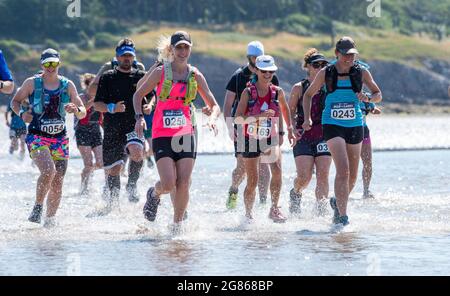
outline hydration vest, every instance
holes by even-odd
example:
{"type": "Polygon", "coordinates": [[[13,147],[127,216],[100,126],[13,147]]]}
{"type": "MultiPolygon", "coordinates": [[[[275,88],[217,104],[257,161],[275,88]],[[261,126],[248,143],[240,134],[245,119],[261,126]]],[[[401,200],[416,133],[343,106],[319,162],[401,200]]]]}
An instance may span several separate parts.
{"type": "MultiPolygon", "coordinates": [[[[32,109],[35,114],[40,115],[44,112],[45,100],[43,78],[39,75],[34,76],[34,95],[31,101],[32,109]]],[[[62,76],[58,76],[60,82],[59,93],[59,97],[58,114],[63,118],[67,115],[64,108],[70,101],[70,97],[68,93],[68,84],[69,80],[62,76]]]]}
{"type": "MultiPolygon", "coordinates": [[[[247,114],[250,115],[256,115],[261,114],[261,108],[262,106],[258,95],[257,88],[255,84],[250,84],[248,88],[249,93],[250,97],[248,102],[247,111],[248,109],[247,114]]],[[[268,108],[269,109],[271,109],[275,111],[275,117],[279,116],[279,110],[278,91],[277,87],[271,84],[269,88],[269,89],[271,96],[270,102],[268,108]]]]}
{"type": "Polygon", "coordinates": [[[349,73],[338,73],[336,66],[333,64],[327,65],[325,72],[325,82],[327,93],[333,93],[337,89],[352,89],[356,93],[361,92],[363,84],[362,79],[362,75],[363,67],[359,63],[355,63],[350,69],[349,73]],[[338,76],[342,77],[344,76],[348,76],[351,83],[351,87],[337,87],[338,76]]]}
{"type": "MultiPolygon", "coordinates": [[[[304,118],[303,99],[304,95],[308,89],[311,83],[308,79],[304,79],[302,80],[301,81],[302,89],[302,94],[299,99],[297,105],[297,120],[301,120],[303,122],[304,118]]],[[[320,96],[319,105],[319,106],[318,110],[323,111],[325,107],[326,92],[324,88],[322,87],[319,91],[318,95],[320,96]]],[[[316,112],[313,113],[311,115],[312,120],[314,124],[317,124],[321,122],[321,111],[320,114],[315,114],[316,112]],[[320,116],[315,116],[318,115],[320,116]]],[[[312,111],[313,109],[313,104],[316,102],[312,99],[318,94],[312,96],[311,104],[311,113],[312,111]]]]}
{"type": "MultiPolygon", "coordinates": [[[[186,106],[192,103],[196,98],[197,93],[198,89],[198,84],[195,78],[196,69],[189,64],[189,72],[186,81],[187,85],[187,89],[186,94],[184,98],[184,103],[186,106]]],[[[164,81],[163,81],[159,99],[164,102],[169,96],[172,89],[173,81],[173,77],[172,66],[170,62],[164,62],[164,81]]]]}

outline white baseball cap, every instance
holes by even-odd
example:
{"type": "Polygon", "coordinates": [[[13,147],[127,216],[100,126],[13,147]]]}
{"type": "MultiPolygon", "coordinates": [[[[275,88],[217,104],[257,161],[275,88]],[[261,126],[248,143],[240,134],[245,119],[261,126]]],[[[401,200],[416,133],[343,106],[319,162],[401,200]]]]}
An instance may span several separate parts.
{"type": "Polygon", "coordinates": [[[259,70],[270,71],[277,71],[278,69],[278,68],[275,64],[274,58],[272,56],[268,55],[260,55],[262,56],[258,56],[256,60],[256,66],[259,70]]]}
{"type": "Polygon", "coordinates": [[[248,44],[247,52],[247,56],[253,56],[257,57],[263,55],[264,55],[264,48],[263,44],[259,41],[253,41],[248,44]]]}

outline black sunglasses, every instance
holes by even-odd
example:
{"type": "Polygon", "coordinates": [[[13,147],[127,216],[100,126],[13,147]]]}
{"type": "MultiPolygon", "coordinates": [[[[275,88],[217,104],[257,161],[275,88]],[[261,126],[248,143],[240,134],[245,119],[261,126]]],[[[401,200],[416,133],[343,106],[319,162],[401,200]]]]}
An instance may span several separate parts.
{"type": "Polygon", "coordinates": [[[276,72],[274,71],[273,71],[259,70],[261,71],[261,73],[265,74],[268,73],[273,74],[276,72]]]}
{"type": "Polygon", "coordinates": [[[327,63],[325,62],[314,62],[310,64],[312,65],[311,66],[315,69],[323,68],[323,67],[327,66],[327,63]]]}

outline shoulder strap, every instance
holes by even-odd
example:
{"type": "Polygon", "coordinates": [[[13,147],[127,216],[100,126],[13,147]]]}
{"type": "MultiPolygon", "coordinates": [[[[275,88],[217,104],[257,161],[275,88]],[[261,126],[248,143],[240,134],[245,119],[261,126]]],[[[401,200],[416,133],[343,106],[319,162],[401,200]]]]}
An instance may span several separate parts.
{"type": "Polygon", "coordinates": [[[271,84],[270,86],[271,96],[271,101],[273,102],[277,102],[278,98],[278,89],[275,85],[271,84]]]}
{"type": "Polygon", "coordinates": [[[258,98],[258,94],[257,89],[255,85],[250,83],[248,86],[249,93],[252,100],[257,100],[258,98]]]}
{"type": "Polygon", "coordinates": [[[168,81],[173,81],[173,74],[171,64],[170,62],[165,61],[164,64],[164,79],[165,81],[170,80],[168,81]]]}
{"type": "Polygon", "coordinates": [[[362,79],[362,73],[363,69],[362,68],[359,64],[356,64],[350,68],[349,76],[351,83],[353,92],[357,93],[361,92],[363,84],[362,79]]]}
{"type": "Polygon", "coordinates": [[[337,70],[334,64],[331,64],[327,66],[325,72],[325,82],[327,93],[332,93],[336,90],[337,84],[338,75],[337,70]]]}
{"type": "Polygon", "coordinates": [[[70,102],[70,98],[68,90],[69,80],[66,78],[62,76],[59,77],[60,83],[60,90],[59,88],[60,94],[60,100],[58,110],[59,115],[64,118],[66,114],[65,110],[65,106],[70,102]]]}
{"type": "Polygon", "coordinates": [[[40,75],[36,75],[35,77],[34,75],[34,94],[33,99],[32,106],[34,113],[38,114],[42,114],[44,109],[43,86],[43,80],[41,76],[40,75]]]}
{"type": "Polygon", "coordinates": [[[187,78],[187,89],[185,98],[184,103],[186,106],[190,104],[196,99],[198,88],[198,84],[196,80],[196,75],[197,69],[194,67],[188,64],[189,70],[187,78]]]}

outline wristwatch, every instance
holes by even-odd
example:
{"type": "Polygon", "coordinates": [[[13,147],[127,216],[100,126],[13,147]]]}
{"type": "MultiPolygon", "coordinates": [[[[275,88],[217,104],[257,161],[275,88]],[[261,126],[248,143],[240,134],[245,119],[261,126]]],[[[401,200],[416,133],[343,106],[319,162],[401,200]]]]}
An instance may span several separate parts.
{"type": "Polygon", "coordinates": [[[135,117],[136,122],[137,121],[145,116],[142,114],[136,114],[135,117]]]}
{"type": "Polygon", "coordinates": [[[2,80],[0,83],[0,89],[3,89],[4,87],[4,83],[2,80]]]}
{"type": "Polygon", "coordinates": [[[286,133],[284,131],[280,131],[279,134],[280,136],[284,136],[286,133]]]}

